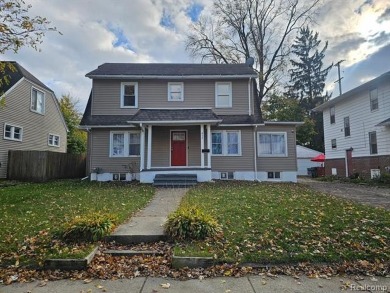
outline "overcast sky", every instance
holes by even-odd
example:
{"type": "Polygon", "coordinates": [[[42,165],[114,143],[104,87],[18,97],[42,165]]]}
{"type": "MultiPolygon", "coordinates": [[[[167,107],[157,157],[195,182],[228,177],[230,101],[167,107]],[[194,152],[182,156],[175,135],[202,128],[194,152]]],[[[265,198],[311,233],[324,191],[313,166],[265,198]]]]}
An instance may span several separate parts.
{"type": "MultiPolygon", "coordinates": [[[[32,5],[31,14],[47,17],[62,34],[50,32],[46,34],[39,53],[30,48],[23,48],[17,55],[10,53],[0,57],[5,60],[16,60],[43,82],[55,91],[58,98],[68,93],[80,100],[79,110],[83,112],[91,87],[91,80],[84,75],[106,62],[169,62],[180,63],[193,61],[186,51],[184,45],[185,35],[191,22],[195,21],[203,14],[208,14],[213,0],[117,0],[113,1],[101,0],[25,0],[32,5]]],[[[329,42],[325,64],[345,60],[342,64],[342,86],[344,92],[385,72],[390,71],[390,0],[325,0],[313,29],[319,32],[320,39],[329,42]]],[[[327,89],[333,91],[333,97],[338,96],[338,89],[333,90],[337,76],[337,68],[332,68],[327,83],[327,89]]]]}

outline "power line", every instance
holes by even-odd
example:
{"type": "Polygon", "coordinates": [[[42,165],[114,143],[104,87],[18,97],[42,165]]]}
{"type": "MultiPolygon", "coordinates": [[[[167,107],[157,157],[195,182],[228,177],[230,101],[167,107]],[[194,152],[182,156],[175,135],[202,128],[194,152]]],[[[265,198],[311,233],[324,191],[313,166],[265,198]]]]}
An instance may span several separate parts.
{"type": "Polygon", "coordinates": [[[338,68],[338,80],[337,80],[333,83],[338,83],[339,85],[339,95],[343,94],[342,93],[341,81],[343,78],[342,76],[341,78],[340,69],[340,63],[344,62],[346,60],[341,60],[337,62],[334,66],[338,68]]]}

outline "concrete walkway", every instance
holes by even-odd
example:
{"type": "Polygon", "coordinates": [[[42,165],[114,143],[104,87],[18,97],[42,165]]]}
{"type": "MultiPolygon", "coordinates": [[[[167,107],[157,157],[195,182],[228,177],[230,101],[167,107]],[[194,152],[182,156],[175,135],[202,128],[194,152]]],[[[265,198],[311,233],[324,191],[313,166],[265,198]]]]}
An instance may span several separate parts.
{"type": "Polygon", "coordinates": [[[165,238],[163,227],[168,215],[177,209],[181,200],[187,191],[189,189],[181,188],[159,188],[157,191],[153,199],[144,209],[140,211],[127,222],[119,226],[109,238],[109,240],[114,240],[119,243],[125,244],[129,243],[146,242],[150,242],[162,240],[165,238]]]}
{"type": "Polygon", "coordinates": [[[226,277],[198,280],[179,281],[170,279],[147,277],[139,277],[132,279],[125,279],[112,281],[108,280],[94,280],[87,284],[82,281],[77,281],[63,280],[44,283],[36,282],[23,284],[19,283],[8,286],[0,285],[0,292],[9,293],[29,292],[34,293],[53,293],[60,292],[64,293],[83,292],[127,292],[136,293],[167,292],[171,293],[194,292],[208,292],[231,293],[240,292],[244,293],[273,292],[328,292],[390,292],[390,278],[378,277],[366,277],[362,280],[357,281],[352,277],[333,277],[329,279],[311,279],[303,276],[298,279],[292,277],[286,276],[269,277],[265,276],[250,276],[240,278],[226,277]],[[163,288],[163,285],[170,288],[163,288]]]}

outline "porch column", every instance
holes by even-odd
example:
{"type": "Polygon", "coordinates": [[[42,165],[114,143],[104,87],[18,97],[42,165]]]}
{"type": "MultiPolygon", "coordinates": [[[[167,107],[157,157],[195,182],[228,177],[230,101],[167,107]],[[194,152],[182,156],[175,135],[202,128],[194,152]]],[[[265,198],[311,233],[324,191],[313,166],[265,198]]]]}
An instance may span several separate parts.
{"type": "Polygon", "coordinates": [[[207,168],[211,168],[211,158],[212,146],[211,127],[209,123],[207,126],[207,149],[210,151],[207,154],[208,158],[207,162],[208,164],[207,168]]]}
{"type": "Polygon", "coordinates": [[[140,171],[142,171],[144,170],[144,166],[145,148],[145,127],[143,126],[141,126],[140,143],[140,171]]]}
{"type": "Polygon", "coordinates": [[[201,167],[203,170],[205,161],[204,153],[202,151],[203,150],[205,145],[204,136],[204,126],[202,123],[200,126],[200,140],[201,138],[200,142],[201,146],[200,145],[201,150],[200,149],[201,153],[200,151],[201,159],[201,167]]]}
{"type": "Polygon", "coordinates": [[[147,158],[147,169],[151,169],[151,163],[152,147],[152,125],[148,125],[148,141],[147,158]]]}

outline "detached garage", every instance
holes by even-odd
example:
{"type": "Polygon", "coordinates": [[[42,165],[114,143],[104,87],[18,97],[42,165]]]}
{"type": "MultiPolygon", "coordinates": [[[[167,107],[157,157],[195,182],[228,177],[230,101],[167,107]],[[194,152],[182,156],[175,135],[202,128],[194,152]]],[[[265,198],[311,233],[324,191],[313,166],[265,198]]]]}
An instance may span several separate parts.
{"type": "Polygon", "coordinates": [[[307,170],[308,168],[317,167],[321,167],[323,163],[317,162],[312,162],[311,159],[321,154],[321,152],[298,145],[296,146],[297,156],[297,162],[298,170],[297,175],[300,176],[305,176],[309,175],[307,170]]]}

